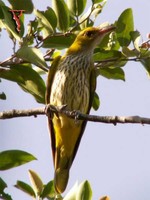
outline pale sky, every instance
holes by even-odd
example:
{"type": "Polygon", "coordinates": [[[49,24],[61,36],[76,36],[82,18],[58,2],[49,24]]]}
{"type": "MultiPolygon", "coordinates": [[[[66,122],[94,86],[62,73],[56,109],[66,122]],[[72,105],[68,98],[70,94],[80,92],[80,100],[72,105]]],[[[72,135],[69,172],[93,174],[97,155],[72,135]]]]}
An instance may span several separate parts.
{"type": "MultiPolygon", "coordinates": [[[[90,181],[93,192],[93,200],[97,200],[104,195],[109,195],[111,200],[150,200],[150,127],[147,125],[113,125],[89,122],[87,126],[76,157],[70,172],[70,177],[68,186],[66,192],[66,194],[76,181],[81,182],[86,180],[90,181]]],[[[32,198],[13,187],[18,179],[29,183],[28,170],[31,169],[37,171],[45,184],[53,178],[53,166],[51,154],[50,144],[47,127],[46,116],[39,116],[36,118],[19,118],[0,121],[0,151],[11,149],[19,149],[32,153],[38,160],[10,170],[0,172],[0,176],[5,180],[9,187],[8,191],[12,196],[14,200],[27,200],[32,198]]],[[[121,116],[138,115],[145,117],[150,117],[150,81],[141,63],[129,62],[124,68],[126,76],[126,82],[120,81],[109,80],[102,77],[98,78],[97,92],[100,96],[101,102],[101,108],[96,112],[92,110],[92,114],[99,115],[117,115],[121,116]]],[[[135,0],[127,0],[125,1],[113,0],[107,2],[102,14],[96,21],[96,26],[106,21],[113,23],[126,8],[132,8],[135,22],[135,29],[141,32],[144,41],[146,36],[150,31],[149,21],[150,17],[150,0],[139,1],[135,0]]],[[[40,107],[42,106],[34,101],[32,96],[24,92],[14,83],[3,80],[0,84],[0,92],[3,91],[7,94],[7,101],[0,101],[0,110],[25,109],[40,107]]],[[[11,55],[11,41],[5,36],[3,31],[0,41],[0,52],[4,53],[0,55],[0,62],[11,55]]],[[[36,8],[44,10],[49,4],[49,0],[42,1],[32,0],[36,8]]]]}

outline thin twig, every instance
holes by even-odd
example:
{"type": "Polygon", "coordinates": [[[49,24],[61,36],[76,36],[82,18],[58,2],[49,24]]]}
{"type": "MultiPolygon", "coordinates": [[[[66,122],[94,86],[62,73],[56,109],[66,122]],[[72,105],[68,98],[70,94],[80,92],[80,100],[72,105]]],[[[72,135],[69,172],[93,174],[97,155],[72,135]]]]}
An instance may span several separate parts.
{"type": "Polygon", "coordinates": [[[76,22],[78,23],[68,31],[69,33],[73,32],[76,28],[84,22],[89,18],[90,18],[91,13],[92,15],[93,9],[94,4],[92,4],[90,13],[88,15],[85,19],[80,22],[76,22]]]}
{"type": "Polygon", "coordinates": [[[4,66],[9,64],[7,63],[9,63],[13,60],[12,59],[16,57],[16,55],[12,55],[12,56],[8,58],[1,62],[0,61],[0,66],[4,66]]]}
{"type": "MultiPolygon", "coordinates": [[[[65,114],[67,116],[76,120],[84,120],[94,122],[106,123],[115,125],[119,123],[123,124],[128,123],[135,124],[150,124],[150,118],[148,118],[137,116],[101,116],[84,114],[77,111],[67,111],[66,109],[62,109],[57,107],[56,106],[54,110],[54,106],[49,108],[50,109],[50,113],[51,112],[57,113],[56,112],[65,114]]],[[[10,119],[18,117],[27,117],[32,116],[36,117],[39,115],[46,115],[45,107],[40,108],[25,110],[12,110],[8,111],[0,112],[0,119],[10,119]]]]}

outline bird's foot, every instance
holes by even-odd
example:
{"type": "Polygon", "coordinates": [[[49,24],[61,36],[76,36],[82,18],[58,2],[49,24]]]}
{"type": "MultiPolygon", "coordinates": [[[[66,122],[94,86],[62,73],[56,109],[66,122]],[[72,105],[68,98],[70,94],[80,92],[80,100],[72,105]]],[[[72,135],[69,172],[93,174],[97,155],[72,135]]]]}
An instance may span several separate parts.
{"type": "Polygon", "coordinates": [[[57,106],[51,105],[49,104],[45,106],[45,111],[46,115],[52,119],[54,112],[58,118],[58,113],[62,112],[63,111],[64,111],[67,106],[65,103],[65,105],[57,106]]]}
{"type": "Polygon", "coordinates": [[[51,120],[53,116],[52,108],[53,106],[49,104],[48,103],[45,107],[45,113],[47,116],[47,118],[48,116],[51,120]]]}
{"type": "Polygon", "coordinates": [[[81,112],[77,110],[74,110],[70,112],[70,114],[73,118],[74,116],[75,121],[75,125],[76,123],[77,125],[81,123],[79,119],[79,117],[81,112]]]}

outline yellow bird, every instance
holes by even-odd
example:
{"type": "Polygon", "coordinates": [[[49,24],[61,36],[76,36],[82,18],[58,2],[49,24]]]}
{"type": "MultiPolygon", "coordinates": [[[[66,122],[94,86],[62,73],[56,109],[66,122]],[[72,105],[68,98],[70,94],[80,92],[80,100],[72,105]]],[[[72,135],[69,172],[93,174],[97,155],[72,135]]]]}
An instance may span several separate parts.
{"type": "MultiPolygon", "coordinates": [[[[114,26],[107,26],[103,28],[89,27],[80,32],[73,43],[66,52],[64,56],[58,56],[53,62],[48,74],[47,87],[46,99],[46,103],[56,106],[60,106],[67,105],[65,109],[71,111],[76,110],[86,114],[88,114],[91,108],[93,100],[95,90],[96,86],[96,81],[94,64],[92,58],[94,49],[96,45],[100,43],[104,36],[114,30],[114,26]]],[[[55,171],[54,179],[55,189],[58,194],[63,193],[67,185],[69,176],[69,171],[75,157],[86,125],[86,121],[76,121],[72,119],[61,113],[56,114],[53,114],[51,118],[49,116],[48,120],[51,137],[51,141],[53,158],[55,171]]]]}

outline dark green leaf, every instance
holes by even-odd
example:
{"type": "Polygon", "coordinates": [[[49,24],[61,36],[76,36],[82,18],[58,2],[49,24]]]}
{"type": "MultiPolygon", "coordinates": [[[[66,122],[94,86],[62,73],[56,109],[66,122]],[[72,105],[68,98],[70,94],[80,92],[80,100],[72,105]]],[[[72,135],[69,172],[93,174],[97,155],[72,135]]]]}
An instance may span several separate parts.
{"type": "Polygon", "coordinates": [[[138,56],[137,51],[134,50],[136,49],[131,49],[125,46],[123,48],[122,46],[122,51],[125,56],[128,57],[133,57],[138,56]]]}
{"type": "Polygon", "coordinates": [[[43,185],[42,181],[40,177],[35,171],[31,170],[29,170],[29,175],[31,183],[35,192],[37,196],[40,196],[43,190],[43,185]]]}
{"type": "Polygon", "coordinates": [[[97,73],[105,77],[105,78],[117,80],[121,80],[125,81],[125,76],[124,72],[122,68],[117,67],[115,68],[104,68],[98,69],[98,72],[97,73]]]}
{"type": "Polygon", "coordinates": [[[94,110],[98,110],[98,109],[100,105],[100,100],[98,95],[95,91],[94,96],[94,97],[93,101],[92,106],[94,110]]]}
{"type": "Polygon", "coordinates": [[[39,49],[25,46],[21,48],[16,52],[17,57],[21,58],[26,61],[30,62],[35,65],[38,66],[45,68],[47,68],[47,65],[45,61],[42,53],[39,49]]]}
{"type": "Polygon", "coordinates": [[[79,18],[80,28],[83,29],[90,26],[93,26],[94,22],[90,19],[90,14],[89,16],[90,12],[89,10],[85,13],[79,18]]]}
{"type": "Polygon", "coordinates": [[[11,196],[9,194],[2,192],[4,193],[0,194],[0,199],[5,200],[13,200],[11,196]]]}
{"type": "Polygon", "coordinates": [[[102,66],[106,68],[107,67],[120,67],[125,65],[127,61],[125,56],[119,51],[113,50],[109,51],[96,49],[96,51],[93,56],[95,62],[98,62],[100,66],[102,66]]]}
{"type": "Polygon", "coordinates": [[[124,10],[118,19],[117,24],[117,31],[116,29],[118,40],[121,46],[128,46],[130,44],[131,40],[130,32],[134,30],[134,25],[133,18],[132,9],[131,8],[124,10]]]}
{"type": "Polygon", "coordinates": [[[6,96],[4,92],[3,92],[1,93],[0,94],[0,99],[5,100],[6,100],[6,96]]]}
{"type": "Polygon", "coordinates": [[[0,77],[8,80],[16,82],[23,90],[33,95],[37,102],[45,104],[45,94],[46,88],[45,84],[43,80],[37,72],[30,67],[29,66],[21,65],[15,65],[17,66],[13,66],[9,69],[8,70],[4,69],[0,69],[0,77]]]}
{"type": "Polygon", "coordinates": [[[93,4],[99,3],[105,1],[103,0],[92,0],[93,4]]]}
{"type": "Polygon", "coordinates": [[[0,199],[5,200],[12,200],[11,196],[9,194],[5,193],[4,189],[5,190],[6,187],[7,189],[7,185],[0,177],[0,199]]]}
{"type": "Polygon", "coordinates": [[[32,0],[25,0],[25,3],[22,2],[22,0],[8,0],[11,5],[12,5],[12,9],[15,10],[22,10],[26,11],[24,12],[28,14],[32,13],[34,5],[33,7],[33,5],[32,0]]]}
{"type": "Polygon", "coordinates": [[[122,54],[120,51],[112,50],[110,51],[97,49],[96,50],[93,56],[94,61],[103,61],[111,59],[115,59],[116,60],[122,58],[123,55],[122,54]]]}
{"type": "Polygon", "coordinates": [[[76,36],[72,34],[71,35],[65,36],[66,35],[62,36],[53,36],[48,38],[44,40],[42,47],[45,48],[54,48],[61,49],[68,48],[73,42],[76,36]]]}
{"type": "Polygon", "coordinates": [[[0,7],[3,6],[5,6],[4,2],[1,0],[0,1],[0,7]]]}
{"type": "MultiPolygon", "coordinates": [[[[45,12],[34,9],[34,13],[38,19],[39,25],[41,27],[42,27],[43,36],[46,37],[54,32],[51,22],[53,22],[52,18],[51,17],[51,13],[55,14],[53,10],[51,9],[50,11],[50,9],[46,11],[45,12]]],[[[56,23],[55,23],[57,26],[57,19],[55,15],[55,19],[56,23]]],[[[54,14],[53,17],[54,19],[54,14]]]]}
{"type": "Polygon", "coordinates": [[[69,24],[69,11],[67,6],[64,0],[52,0],[52,2],[53,8],[56,14],[57,18],[57,27],[64,32],[66,32],[68,30],[69,24]]]}
{"type": "MultiPolygon", "coordinates": [[[[13,36],[15,39],[20,41],[22,34],[22,32],[19,34],[16,29],[16,25],[14,20],[13,19],[11,11],[10,13],[10,8],[9,8],[5,6],[1,6],[1,9],[3,13],[4,18],[1,22],[8,32],[8,33],[10,32],[13,36]]],[[[23,24],[21,23],[21,30],[23,27],[22,28],[23,24]]]]}
{"type": "Polygon", "coordinates": [[[76,195],[76,199],[78,200],[82,200],[80,199],[85,200],[91,200],[92,198],[92,192],[91,187],[88,181],[85,181],[79,185],[78,190],[76,195]]]}
{"type": "Polygon", "coordinates": [[[146,58],[140,59],[140,61],[146,70],[150,78],[150,57],[148,58],[146,58]]]}
{"type": "Polygon", "coordinates": [[[51,7],[48,7],[46,11],[44,13],[45,16],[49,21],[53,28],[54,30],[56,28],[57,24],[57,19],[56,15],[54,11],[51,7]]]}
{"type": "Polygon", "coordinates": [[[26,183],[22,181],[17,181],[17,184],[14,186],[24,192],[33,197],[36,197],[35,193],[31,186],[26,183]]]}
{"type": "Polygon", "coordinates": [[[37,159],[34,156],[24,151],[18,150],[9,150],[1,152],[0,153],[0,170],[5,170],[13,168],[24,164],[37,159]]]}
{"type": "MultiPolygon", "coordinates": [[[[0,0],[0,19],[4,19],[4,16],[2,8],[3,7],[6,5],[0,0]]],[[[0,20],[0,22],[1,22],[1,21],[0,20]]]]}
{"type": "Polygon", "coordinates": [[[7,184],[2,180],[4,179],[0,178],[0,195],[2,193],[7,186],[7,184]]]}
{"type": "Polygon", "coordinates": [[[56,194],[56,192],[54,186],[54,181],[51,181],[47,183],[44,187],[43,191],[41,195],[41,198],[46,198],[47,197],[54,198],[56,194]]]}
{"type": "Polygon", "coordinates": [[[87,0],[68,0],[67,3],[69,9],[72,15],[73,14],[74,16],[78,16],[81,15],[85,8],[87,0]]]}

